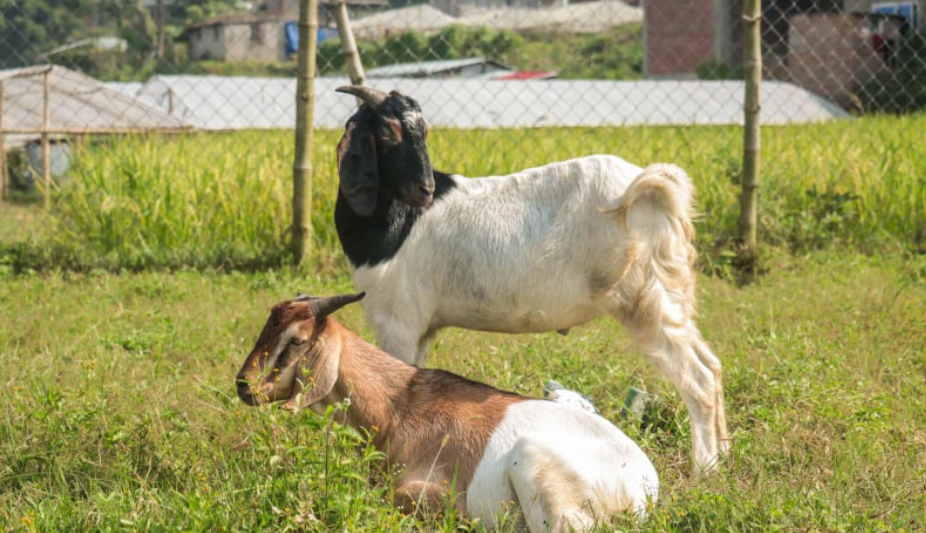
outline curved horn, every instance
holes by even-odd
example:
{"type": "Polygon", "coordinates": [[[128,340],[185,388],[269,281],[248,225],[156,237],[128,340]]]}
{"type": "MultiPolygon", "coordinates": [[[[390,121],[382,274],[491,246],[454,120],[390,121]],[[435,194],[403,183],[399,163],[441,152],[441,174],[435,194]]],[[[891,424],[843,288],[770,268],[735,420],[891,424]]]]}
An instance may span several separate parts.
{"type": "Polygon", "coordinates": [[[378,108],[385,100],[389,96],[385,93],[366,86],[343,86],[336,89],[337,92],[354,95],[362,100],[374,110],[378,108]]]}
{"type": "Polygon", "coordinates": [[[314,315],[319,322],[342,307],[360,300],[365,296],[365,291],[360,293],[317,298],[311,301],[310,307],[314,315]]]}

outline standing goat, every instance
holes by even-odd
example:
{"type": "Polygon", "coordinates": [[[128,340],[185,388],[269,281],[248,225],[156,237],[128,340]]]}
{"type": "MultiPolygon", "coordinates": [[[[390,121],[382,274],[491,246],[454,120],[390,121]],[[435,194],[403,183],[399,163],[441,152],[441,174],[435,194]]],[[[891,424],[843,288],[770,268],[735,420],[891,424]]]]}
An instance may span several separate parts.
{"type": "Polygon", "coordinates": [[[249,405],[285,400],[284,409],[308,408],[323,414],[327,406],[349,399],[343,421],[372,433],[375,447],[385,453],[390,464],[404,467],[395,487],[396,502],[410,512],[421,502],[433,511],[442,509],[445,494],[458,494],[454,503],[461,512],[480,519],[490,529],[512,501],[517,504],[531,532],[587,530],[598,520],[623,511],[645,514],[647,503],[657,498],[658,478],[655,469],[642,450],[620,430],[601,417],[571,405],[519,396],[439,370],[421,369],[402,362],[358,337],[329,315],[341,307],[362,298],[363,294],[324,298],[302,297],[275,305],[254,348],[236,378],[239,398],[249,405]]]}
{"type": "Polygon", "coordinates": [[[337,231],[350,265],[355,288],[368,293],[362,307],[383,349],[408,363],[424,366],[429,342],[440,328],[453,327],[511,333],[561,331],[608,313],[622,323],[649,360],[673,383],[686,404],[692,425],[693,457],[696,468],[712,469],[728,441],[724,410],[720,362],[704,342],[694,322],[695,290],[691,179],[678,167],[664,163],[641,168],[616,157],[599,155],[565,161],[508,175],[471,179],[432,170],[426,145],[427,129],[417,101],[399,92],[385,93],[364,87],[342,87],[337,90],[360,97],[365,104],[349,120],[337,149],[340,180],[335,216],[337,231]]]}

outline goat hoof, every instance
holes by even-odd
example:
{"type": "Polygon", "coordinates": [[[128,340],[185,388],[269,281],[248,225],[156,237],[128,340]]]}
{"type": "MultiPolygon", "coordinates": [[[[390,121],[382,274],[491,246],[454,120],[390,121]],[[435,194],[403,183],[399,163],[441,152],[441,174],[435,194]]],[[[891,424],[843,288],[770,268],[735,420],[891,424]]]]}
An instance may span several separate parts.
{"type": "Polygon", "coordinates": [[[719,450],[722,455],[728,455],[732,448],[732,443],[733,443],[732,439],[729,438],[725,439],[719,439],[719,450]]]}

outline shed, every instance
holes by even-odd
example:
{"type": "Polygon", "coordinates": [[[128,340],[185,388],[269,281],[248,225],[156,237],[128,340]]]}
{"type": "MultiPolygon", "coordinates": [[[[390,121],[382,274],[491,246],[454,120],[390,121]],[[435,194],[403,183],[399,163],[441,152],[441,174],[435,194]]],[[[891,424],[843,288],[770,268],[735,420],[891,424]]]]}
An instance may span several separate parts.
{"type": "Polygon", "coordinates": [[[252,14],[229,14],[205,20],[187,28],[184,33],[188,39],[188,56],[193,60],[244,61],[261,61],[265,62],[284,61],[286,57],[285,32],[285,20],[252,14]]]}
{"type": "Polygon", "coordinates": [[[36,138],[43,130],[54,134],[98,134],[152,131],[176,132],[188,129],[189,125],[179,118],[171,116],[160,108],[141,101],[85,75],[60,66],[50,65],[0,70],[0,80],[4,84],[2,130],[7,136],[8,144],[20,142],[25,138],[36,138]],[[48,105],[49,127],[45,128],[44,119],[45,102],[43,86],[47,74],[49,92],[48,105]]]}
{"type": "Polygon", "coordinates": [[[61,142],[68,135],[123,133],[156,131],[169,132],[185,131],[190,127],[182,120],[172,116],[157,107],[138,100],[120,91],[113,89],[86,75],[58,66],[47,65],[4,70],[0,70],[0,157],[0,177],[6,173],[5,156],[7,150],[23,148],[41,138],[44,133],[46,138],[57,145],[54,149],[49,146],[50,160],[54,160],[56,154],[65,154],[50,163],[59,169],[66,165],[68,148],[61,142]]]}

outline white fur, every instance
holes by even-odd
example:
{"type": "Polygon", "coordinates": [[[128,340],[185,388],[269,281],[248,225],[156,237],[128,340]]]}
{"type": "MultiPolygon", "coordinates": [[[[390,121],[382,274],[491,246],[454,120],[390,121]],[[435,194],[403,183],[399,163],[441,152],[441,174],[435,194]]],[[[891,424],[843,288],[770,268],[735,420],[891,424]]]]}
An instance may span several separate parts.
{"type": "Polygon", "coordinates": [[[560,389],[548,392],[544,391],[544,398],[564,405],[568,405],[594,414],[598,412],[595,405],[587,398],[575,391],[564,389],[560,389]]]}
{"type": "Polygon", "coordinates": [[[645,515],[648,501],[655,502],[658,494],[658,478],[655,468],[641,449],[620,430],[599,416],[553,401],[529,400],[509,407],[502,421],[493,433],[466,493],[467,514],[478,518],[491,530],[499,513],[520,508],[531,532],[582,530],[592,527],[596,521],[620,512],[630,512],[645,515]]]}
{"type": "Polygon", "coordinates": [[[362,303],[369,322],[384,350],[407,362],[424,367],[429,339],[441,328],[450,326],[487,331],[518,333],[563,330],[608,313],[621,321],[651,362],[676,386],[690,411],[695,465],[711,469],[727,437],[723,409],[720,363],[703,341],[694,323],[694,279],[690,216],[693,188],[687,174],[673,165],[653,165],[645,170],[614,156],[590,156],[527,170],[515,174],[474,179],[452,176],[457,186],[424,211],[395,257],[381,264],[352,269],[355,286],[368,294],[362,303]]]}

